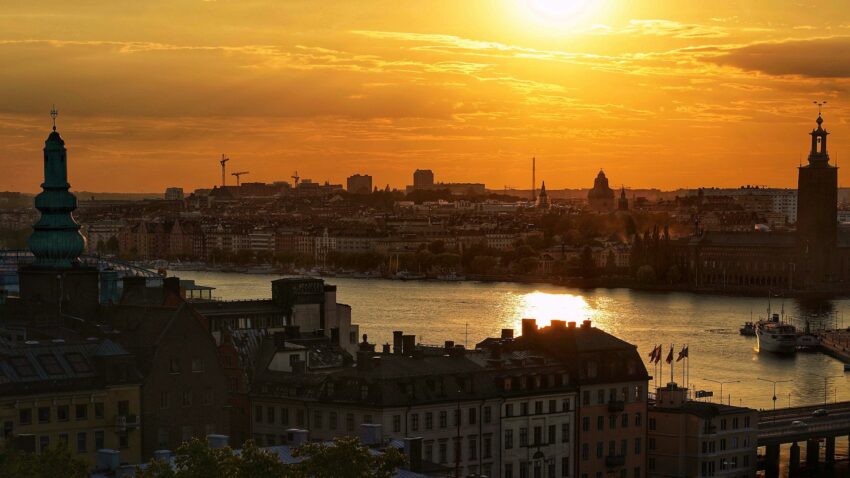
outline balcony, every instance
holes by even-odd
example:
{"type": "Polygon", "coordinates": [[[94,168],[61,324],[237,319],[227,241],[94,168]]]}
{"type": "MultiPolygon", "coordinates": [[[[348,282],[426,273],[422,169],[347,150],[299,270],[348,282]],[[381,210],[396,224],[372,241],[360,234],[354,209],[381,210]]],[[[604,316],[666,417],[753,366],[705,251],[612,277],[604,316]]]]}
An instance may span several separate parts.
{"type": "Polygon", "coordinates": [[[608,402],[608,409],[609,413],[616,413],[623,412],[625,408],[625,402],[621,400],[612,400],[608,402]]]}
{"type": "Polygon", "coordinates": [[[625,455],[609,455],[605,457],[605,463],[607,467],[620,467],[625,465],[625,455]]]}
{"type": "Polygon", "coordinates": [[[116,432],[124,432],[124,431],[136,429],[140,427],[140,421],[138,416],[132,414],[130,415],[118,415],[115,417],[114,426],[116,432]]]}

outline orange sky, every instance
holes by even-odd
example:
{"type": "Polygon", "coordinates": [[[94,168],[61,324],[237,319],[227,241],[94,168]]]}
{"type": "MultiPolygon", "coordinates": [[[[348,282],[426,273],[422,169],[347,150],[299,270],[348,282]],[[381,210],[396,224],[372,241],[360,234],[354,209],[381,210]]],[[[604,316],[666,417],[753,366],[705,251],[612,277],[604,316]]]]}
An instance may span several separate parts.
{"type": "MultiPolygon", "coordinates": [[[[207,187],[221,180],[217,159],[223,151],[231,157],[230,170],[250,170],[249,181],[287,180],[294,170],[311,180],[341,183],[353,172],[373,174],[376,185],[404,186],[416,168],[433,168],[438,181],[482,181],[492,188],[530,188],[530,156],[538,157],[538,176],[549,188],[588,187],[601,166],[615,186],[663,188],[757,184],[795,186],[798,160],[805,155],[816,112],[812,100],[827,99],[825,115],[832,157],[850,155],[847,90],[850,73],[850,12],[845,1],[779,0],[724,1],[640,0],[132,0],[4,0],[0,13],[0,160],[0,190],[37,190],[41,177],[41,148],[49,130],[51,102],[57,103],[59,128],[70,149],[71,181],[74,189],[101,191],[162,191],[166,186],[207,187]]],[[[841,170],[841,185],[850,184],[850,172],[841,170]]]]}

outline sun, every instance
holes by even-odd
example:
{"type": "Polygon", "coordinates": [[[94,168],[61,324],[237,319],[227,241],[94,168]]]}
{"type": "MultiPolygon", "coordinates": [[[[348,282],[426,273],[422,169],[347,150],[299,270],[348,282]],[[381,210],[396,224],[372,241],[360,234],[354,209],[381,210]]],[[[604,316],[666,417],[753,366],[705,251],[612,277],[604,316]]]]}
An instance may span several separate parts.
{"type": "Polygon", "coordinates": [[[592,0],[518,0],[522,8],[533,21],[539,24],[559,29],[569,29],[574,27],[588,17],[600,2],[592,0]]]}

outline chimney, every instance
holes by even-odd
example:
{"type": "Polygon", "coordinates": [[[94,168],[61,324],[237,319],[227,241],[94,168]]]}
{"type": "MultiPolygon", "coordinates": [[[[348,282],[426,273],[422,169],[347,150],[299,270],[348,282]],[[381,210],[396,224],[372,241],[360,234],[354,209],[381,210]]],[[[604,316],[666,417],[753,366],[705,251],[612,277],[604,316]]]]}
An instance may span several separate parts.
{"type": "Polygon", "coordinates": [[[455,346],[454,341],[448,340],[444,342],[444,348],[447,350],[451,349],[455,346]]]}
{"type": "Polygon", "coordinates": [[[575,321],[572,321],[568,322],[568,328],[571,329],[575,329],[576,327],[576,323],[575,321]]]}
{"type": "Polygon", "coordinates": [[[330,329],[330,331],[331,343],[335,345],[340,345],[340,331],[338,327],[335,327],[330,329]]]}
{"type": "Polygon", "coordinates": [[[550,325],[552,329],[554,329],[561,330],[566,328],[566,321],[560,320],[551,320],[550,325]]]}
{"type": "Polygon", "coordinates": [[[389,343],[385,343],[382,347],[382,353],[385,354],[390,354],[391,348],[390,344],[389,343]]]}
{"type": "Polygon", "coordinates": [[[377,446],[381,445],[383,440],[382,435],[382,424],[375,424],[363,423],[360,428],[360,437],[361,443],[365,446],[377,446]]]}
{"type": "Polygon", "coordinates": [[[501,339],[505,340],[509,340],[513,339],[514,334],[514,330],[510,328],[503,328],[501,331],[501,339]]]}
{"type": "Polygon", "coordinates": [[[285,349],[286,337],[286,333],[278,331],[273,333],[273,338],[275,349],[280,350],[285,349]]]}
{"type": "Polygon", "coordinates": [[[590,329],[591,327],[591,321],[588,319],[587,319],[582,322],[582,326],[580,326],[584,329],[590,329]]]}
{"type": "Polygon", "coordinates": [[[373,357],[374,353],[368,350],[364,350],[360,349],[362,350],[357,351],[356,358],[356,362],[357,370],[362,371],[366,371],[371,370],[373,364],[372,363],[371,358],[373,357]]]}
{"type": "Polygon", "coordinates": [[[158,450],[154,451],[154,459],[167,462],[170,460],[171,456],[171,451],[167,449],[161,449],[163,450],[158,450]]]}
{"type": "Polygon", "coordinates": [[[530,336],[535,335],[537,331],[537,327],[536,320],[532,318],[526,318],[522,320],[522,336],[530,336]]]}
{"type": "Polygon", "coordinates": [[[380,356],[372,356],[371,359],[371,363],[373,368],[376,368],[380,366],[381,364],[381,360],[382,360],[380,356]]]}
{"type": "Polygon", "coordinates": [[[120,463],[120,453],[118,450],[108,449],[99,449],[97,452],[97,469],[104,471],[112,471],[116,470],[120,463]]]}
{"type": "Polygon", "coordinates": [[[163,280],[163,289],[167,295],[175,296],[176,297],[180,297],[180,281],[178,277],[168,277],[163,280]]]}
{"type": "Polygon", "coordinates": [[[412,356],[414,352],[415,348],[415,335],[403,335],[402,340],[402,351],[403,355],[408,356],[412,356]]]}
{"type": "Polygon", "coordinates": [[[408,459],[408,466],[409,470],[415,473],[421,471],[422,467],[422,437],[417,437],[415,438],[406,438],[403,440],[404,444],[404,453],[408,459]]]}
{"type": "Polygon", "coordinates": [[[400,355],[402,354],[403,331],[393,331],[393,354],[400,355]]]}
{"type": "Polygon", "coordinates": [[[209,448],[213,449],[217,449],[224,448],[228,446],[229,439],[229,435],[211,434],[206,436],[206,437],[209,448]]]}
{"type": "Polygon", "coordinates": [[[298,447],[308,442],[309,438],[309,431],[301,429],[287,429],[287,436],[290,447],[298,447]]]}

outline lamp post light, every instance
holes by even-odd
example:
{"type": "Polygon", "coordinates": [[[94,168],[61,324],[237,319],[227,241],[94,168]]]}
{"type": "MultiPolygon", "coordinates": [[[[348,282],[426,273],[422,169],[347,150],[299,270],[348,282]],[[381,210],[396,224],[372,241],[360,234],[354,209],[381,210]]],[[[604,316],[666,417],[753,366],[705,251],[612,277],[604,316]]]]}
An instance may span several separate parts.
{"type": "MultiPolygon", "coordinates": [[[[781,383],[789,382],[792,380],[781,380],[779,381],[761,378],[759,376],[758,380],[764,381],[773,384],[773,394],[772,398],[773,404],[773,421],[775,421],[776,415],[776,403],[777,399],[776,390],[776,384],[781,383]]],[[[789,394],[789,408],[790,406],[790,392],[789,394]]]]}
{"type": "Polygon", "coordinates": [[[740,381],[741,380],[727,381],[720,381],[704,378],[704,380],[714,383],[716,383],[720,385],[720,403],[723,404],[723,385],[726,384],[735,383],[739,383],[740,381]]]}
{"type": "Polygon", "coordinates": [[[840,378],[844,376],[842,375],[835,375],[833,376],[822,376],[820,377],[824,379],[824,404],[825,406],[828,402],[828,380],[832,378],[840,378]]]}

